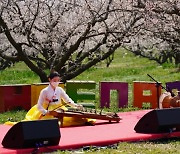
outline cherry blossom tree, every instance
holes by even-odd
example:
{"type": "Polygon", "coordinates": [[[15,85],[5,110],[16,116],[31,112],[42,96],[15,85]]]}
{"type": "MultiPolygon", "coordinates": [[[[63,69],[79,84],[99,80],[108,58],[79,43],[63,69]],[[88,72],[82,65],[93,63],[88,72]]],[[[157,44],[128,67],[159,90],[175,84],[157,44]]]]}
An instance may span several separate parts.
{"type": "Polygon", "coordinates": [[[178,0],[137,0],[135,5],[134,7],[138,9],[142,14],[143,18],[143,23],[141,27],[139,27],[139,32],[132,38],[131,42],[128,46],[128,49],[137,55],[140,55],[156,61],[161,64],[166,62],[170,62],[176,64],[178,67],[180,63],[180,1],[178,0]]]}
{"type": "Polygon", "coordinates": [[[137,8],[133,8],[134,4],[134,0],[129,0],[125,1],[121,0],[1,0],[0,5],[0,56],[2,60],[14,63],[17,62],[22,61],[34,72],[39,76],[42,82],[47,82],[47,72],[54,70],[60,73],[63,82],[75,77],[96,64],[103,60],[107,60],[107,66],[112,62],[114,52],[126,42],[128,42],[131,35],[135,35],[137,27],[142,23],[138,21],[142,19],[141,12],[137,11],[137,8]]]}

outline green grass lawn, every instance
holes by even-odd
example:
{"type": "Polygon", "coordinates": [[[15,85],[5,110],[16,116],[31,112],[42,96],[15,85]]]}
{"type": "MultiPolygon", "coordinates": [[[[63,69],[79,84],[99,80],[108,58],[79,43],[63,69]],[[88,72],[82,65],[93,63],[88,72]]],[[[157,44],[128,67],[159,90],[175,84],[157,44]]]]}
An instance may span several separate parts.
{"type": "MultiPolygon", "coordinates": [[[[117,94],[114,90],[111,94],[111,106],[110,111],[124,111],[135,110],[137,109],[132,107],[132,85],[133,81],[153,81],[146,75],[149,74],[155,78],[158,82],[162,82],[163,86],[167,82],[173,81],[180,80],[180,74],[175,67],[171,64],[165,63],[167,64],[160,65],[153,61],[135,56],[131,53],[124,50],[117,50],[116,55],[115,53],[115,58],[111,65],[107,69],[105,62],[102,62],[94,67],[87,70],[83,73],[74,79],[72,80],[94,80],[97,84],[95,92],[96,92],[96,100],[95,102],[98,107],[99,101],[99,81],[115,81],[128,82],[129,86],[129,99],[128,104],[129,104],[128,108],[120,109],[116,109],[116,102],[117,94]]],[[[56,153],[104,153],[138,153],[146,154],[155,153],[180,153],[180,139],[173,139],[171,140],[165,140],[154,142],[147,142],[125,143],[120,143],[114,148],[102,148],[104,147],[98,148],[90,148],[84,151],[82,149],[74,151],[59,151],[56,153]]],[[[0,85],[13,84],[29,84],[36,83],[40,82],[39,77],[28,69],[24,63],[19,63],[14,66],[10,68],[0,72],[0,85]]],[[[0,123],[4,123],[4,122],[9,120],[14,121],[19,121],[23,119],[27,111],[19,110],[15,111],[11,111],[0,114],[0,123]]]]}

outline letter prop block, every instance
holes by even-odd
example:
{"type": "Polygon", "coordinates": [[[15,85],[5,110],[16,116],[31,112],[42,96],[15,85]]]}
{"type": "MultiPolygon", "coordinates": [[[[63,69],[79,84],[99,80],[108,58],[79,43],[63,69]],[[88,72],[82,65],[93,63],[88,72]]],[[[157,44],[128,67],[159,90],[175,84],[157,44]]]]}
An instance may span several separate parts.
{"type": "Polygon", "coordinates": [[[133,86],[134,92],[134,99],[133,106],[135,107],[142,108],[144,102],[145,103],[149,103],[151,104],[151,108],[156,109],[154,108],[158,108],[158,102],[159,98],[157,98],[158,96],[157,96],[159,92],[159,96],[161,95],[161,89],[162,89],[160,85],[158,89],[158,93],[157,94],[157,87],[155,82],[151,82],[139,81],[134,81],[133,84],[134,88],[133,86]],[[143,92],[145,91],[150,91],[150,94],[148,95],[144,95],[143,92]]]}
{"type": "Polygon", "coordinates": [[[110,106],[110,90],[117,90],[118,94],[118,105],[119,109],[121,107],[126,107],[128,103],[128,83],[124,82],[109,82],[103,81],[105,82],[100,82],[100,106],[101,108],[105,107],[109,108],[110,106]]]}
{"type": "Polygon", "coordinates": [[[25,110],[29,110],[31,107],[31,85],[21,84],[18,84],[14,85],[1,85],[0,88],[0,112],[2,112],[18,108],[21,108],[25,110]]]}
{"type": "Polygon", "coordinates": [[[90,92],[86,90],[91,90],[95,89],[96,85],[97,84],[93,81],[67,81],[66,86],[66,92],[72,100],[76,103],[82,104],[84,106],[84,107],[95,108],[95,107],[94,103],[90,103],[84,102],[82,103],[82,101],[96,100],[95,99],[95,94],[94,92],[90,92]],[[80,100],[81,102],[81,103],[79,102],[80,100]],[[83,93],[82,91],[83,89],[83,93]],[[85,92],[86,91],[88,92],[85,92]]]}
{"type": "Polygon", "coordinates": [[[169,90],[173,91],[171,90],[176,89],[179,91],[180,91],[180,81],[176,81],[172,82],[167,82],[166,84],[166,88],[169,90]],[[170,89],[168,89],[168,88],[169,88],[170,89]]]}

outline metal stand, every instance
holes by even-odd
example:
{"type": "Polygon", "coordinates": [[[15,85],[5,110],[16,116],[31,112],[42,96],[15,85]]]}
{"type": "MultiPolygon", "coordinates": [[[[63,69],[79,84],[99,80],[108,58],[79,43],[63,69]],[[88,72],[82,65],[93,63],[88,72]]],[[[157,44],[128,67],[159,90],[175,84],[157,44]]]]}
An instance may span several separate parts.
{"type": "Polygon", "coordinates": [[[159,98],[160,96],[159,92],[159,88],[161,84],[160,83],[156,83],[157,95],[157,101],[158,105],[157,103],[158,108],[160,108],[159,103],[159,98]]]}
{"type": "Polygon", "coordinates": [[[160,96],[159,91],[159,87],[161,87],[167,91],[166,88],[161,85],[161,83],[160,83],[153,78],[153,77],[148,74],[147,74],[152,80],[156,82],[157,94],[157,102],[158,104],[157,105],[159,109],[159,98],[160,96]]]}

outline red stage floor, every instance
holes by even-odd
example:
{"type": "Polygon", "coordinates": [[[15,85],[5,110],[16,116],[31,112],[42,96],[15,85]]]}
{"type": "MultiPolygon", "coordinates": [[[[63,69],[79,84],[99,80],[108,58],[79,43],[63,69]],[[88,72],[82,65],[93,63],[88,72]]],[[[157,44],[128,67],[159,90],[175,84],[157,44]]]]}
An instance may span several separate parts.
{"type": "MultiPolygon", "coordinates": [[[[104,146],[117,143],[119,142],[140,141],[151,140],[165,138],[180,137],[180,132],[167,133],[157,134],[143,134],[137,133],[134,131],[134,127],[141,117],[151,110],[141,110],[139,111],[127,112],[119,113],[119,115],[124,119],[117,123],[106,123],[106,121],[98,120],[96,125],[94,126],[86,126],[74,127],[60,128],[61,136],[60,142],[58,146],[52,146],[47,148],[54,149],[59,149],[63,150],[74,149],[80,148],[84,146],[104,146]]],[[[9,149],[3,148],[1,144],[0,147],[0,153],[4,154],[5,153],[28,153],[32,152],[33,149],[9,149]]],[[[3,139],[8,130],[9,130],[10,126],[2,125],[0,125],[0,141],[1,143],[3,139]]],[[[46,148],[40,148],[39,152],[44,151],[50,151],[46,148]]]]}

